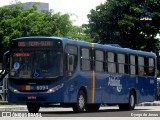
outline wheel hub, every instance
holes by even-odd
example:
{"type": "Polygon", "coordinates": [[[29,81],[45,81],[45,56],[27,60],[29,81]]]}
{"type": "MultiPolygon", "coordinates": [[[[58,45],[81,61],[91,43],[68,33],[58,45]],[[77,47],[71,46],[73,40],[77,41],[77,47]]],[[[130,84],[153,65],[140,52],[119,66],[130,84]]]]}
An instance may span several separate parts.
{"type": "Polygon", "coordinates": [[[79,98],[79,107],[82,109],[83,108],[85,104],[84,97],[81,95],[79,98]]]}
{"type": "Polygon", "coordinates": [[[134,98],[134,96],[132,94],[130,98],[130,104],[132,108],[134,105],[134,101],[135,103],[134,98]]]}

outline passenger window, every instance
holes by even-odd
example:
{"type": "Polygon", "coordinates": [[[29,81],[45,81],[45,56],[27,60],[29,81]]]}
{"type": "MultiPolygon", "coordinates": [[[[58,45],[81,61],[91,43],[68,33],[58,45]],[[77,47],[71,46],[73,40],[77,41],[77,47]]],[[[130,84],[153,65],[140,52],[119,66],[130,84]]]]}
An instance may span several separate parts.
{"type": "Polygon", "coordinates": [[[154,59],[153,58],[149,58],[149,64],[148,71],[149,75],[152,75],[153,77],[154,73],[154,59]]]}
{"type": "Polygon", "coordinates": [[[78,54],[77,51],[77,46],[71,45],[67,45],[65,51],[66,53],[66,57],[64,61],[64,69],[71,72],[71,74],[74,72],[77,66],[78,57],[77,54],[78,54]],[[72,56],[72,65],[69,65],[69,56],[72,56]],[[72,69],[69,69],[70,68],[72,69]]]}
{"type": "Polygon", "coordinates": [[[86,71],[87,71],[91,70],[91,66],[90,55],[90,50],[86,48],[82,48],[81,51],[81,70],[86,71]]]}
{"type": "Polygon", "coordinates": [[[117,59],[118,57],[118,72],[121,73],[125,73],[125,68],[124,70],[125,62],[125,55],[123,54],[118,54],[117,59]]]}
{"type": "Polygon", "coordinates": [[[146,75],[145,71],[144,70],[144,57],[140,57],[139,55],[138,60],[138,74],[141,75],[146,75]]]}
{"type": "Polygon", "coordinates": [[[130,73],[131,75],[135,75],[136,73],[135,58],[135,56],[134,55],[130,55],[130,73]]]}
{"type": "Polygon", "coordinates": [[[72,45],[68,45],[66,48],[66,53],[73,54],[77,55],[77,47],[72,45]]]}
{"type": "Polygon", "coordinates": [[[103,68],[104,64],[104,55],[103,51],[97,50],[95,52],[95,71],[103,72],[104,70],[104,66],[103,68]]]}
{"type": "Polygon", "coordinates": [[[115,73],[116,73],[116,68],[115,57],[115,53],[111,52],[109,52],[107,53],[108,61],[108,72],[115,73]]]}
{"type": "Polygon", "coordinates": [[[81,53],[82,51],[82,55],[81,58],[85,59],[89,59],[89,54],[90,56],[89,51],[89,49],[83,48],[82,47],[81,53]]]}

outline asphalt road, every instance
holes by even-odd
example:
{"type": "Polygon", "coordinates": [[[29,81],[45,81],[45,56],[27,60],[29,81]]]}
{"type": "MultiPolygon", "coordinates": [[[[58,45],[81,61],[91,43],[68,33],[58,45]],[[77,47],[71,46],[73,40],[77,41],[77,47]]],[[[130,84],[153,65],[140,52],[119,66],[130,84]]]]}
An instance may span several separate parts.
{"type": "Polygon", "coordinates": [[[154,116],[156,117],[160,117],[160,106],[136,106],[135,110],[129,111],[120,111],[118,107],[119,106],[114,106],[116,107],[101,107],[99,111],[95,112],[90,112],[78,113],[74,113],[71,108],[44,108],[40,109],[40,112],[42,116],[47,117],[147,117],[145,116],[150,117],[148,116],[152,117],[154,116]]]}
{"type": "MultiPolygon", "coordinates": [[[[71,108],[41,108],[38,114],[34,115],[37,116],[36,117],[32,117],[35,116],[30,114],[27,111],[26,109],[20,111],[16,111],[16,109],[9,111],[3,111],[4,112],[8,112],[12,114],[12,117],[0,117],[0,120],[21,120],[22,118],[26,120],[32,120],[30,119],[39,120],[44,120],[44,119],[48,120],[52,119],[53,120],[62,120],[60,119],[68,120],[72,120],[72,119],[76,120],[80,120],[84,119],[89,120],[105,120],[109,119],[114,120],[127,120],[138,119],[141,117],[145,118],[145,120],[150,119],[155,120],[160,118],[160,106],[137,106],[136,105],[135,110],[129,111],[120,111],[117,106],[113,107],[101,107],[99,111],[98,112],[86,113],[88,112],[80,113],[74,113],[71,108]],[[28,113],[29,114],[29,116],[31,117],[28,117],[28,113]]],[[[0,114],[2,114],[2,112],[1,110],[0,114]]]]}

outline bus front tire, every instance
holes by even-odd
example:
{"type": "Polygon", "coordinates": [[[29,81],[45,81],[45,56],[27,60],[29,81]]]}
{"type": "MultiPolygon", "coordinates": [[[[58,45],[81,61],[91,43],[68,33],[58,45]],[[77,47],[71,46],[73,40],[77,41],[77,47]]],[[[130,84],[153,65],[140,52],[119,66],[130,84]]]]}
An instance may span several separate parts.
{"type": "Polygon", "coordinates": [[[131,92],[129,96],[129,103],[125,104],[119,104],[119,109],[122,110],[133,110],[135,107],[136,101],[136,97],[134,91],[131,91],[131,92]]]}
{"type": "Polygon", "coordinates": [[[78,92],[77,101],[78,102],[73,105],[73,111],[76,112],[83,112],[85,110],[86,100],[86,96],[83,90],[81,90],[78,92]]]}
{"type": "Polygon", "coordinates": [[[38,113],[40,108],[40,104],[34,103],[27,103],[27,108],[30,113],[38,113]]]}

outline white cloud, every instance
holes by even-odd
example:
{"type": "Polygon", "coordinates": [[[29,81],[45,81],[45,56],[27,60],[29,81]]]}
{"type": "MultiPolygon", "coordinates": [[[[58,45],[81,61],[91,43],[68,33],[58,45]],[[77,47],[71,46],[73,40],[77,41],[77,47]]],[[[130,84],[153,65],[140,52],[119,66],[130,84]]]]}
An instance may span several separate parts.
{"type": "Polygon", "coordinates": [[[52,4],[50,6],[51,10],[52,8],[56,11],[54,12],[59,12],[59,11],[63,13],[72,13],[76,15],[77,15],[77,17],[75,16],[72,17],[72,19],[76,20],[75,24],[80,25],[84,23],[87,23],[88,20],[87,15],[87,13],[88,15],[91,9],[95,9],[95,7],[101,3],[102,3],[107,0],[53,0],[52,4]]]}
{"type": "MultiPolygon", "coordinates": [[[[75,24],[78,25],[80,25],[84,23],[87,23],[88,20],[87,15],[87,13],[88,15],[91,9],[95,9],[96,6],[100,5],[100,4],[105,2],[107,0],[19,0],[22,2],[44,2],[49,3],[50,10],[51,9],[52,9],[56,12],[68,13],[72,13],[78,16],[79,17],[73,16],[72,19],[76,20],[75,24]]],[[[11,3],[14,0],[4,0],[4,1],[0,3],[0,6],[6,5],[11,3]]]]}

